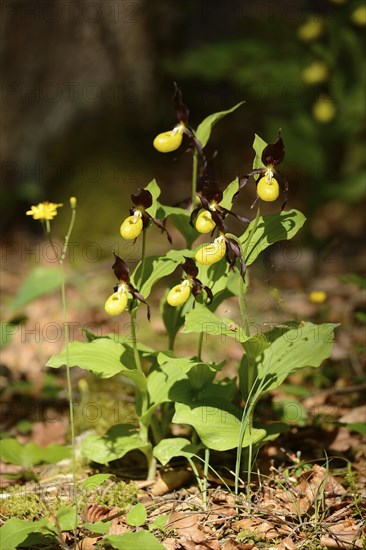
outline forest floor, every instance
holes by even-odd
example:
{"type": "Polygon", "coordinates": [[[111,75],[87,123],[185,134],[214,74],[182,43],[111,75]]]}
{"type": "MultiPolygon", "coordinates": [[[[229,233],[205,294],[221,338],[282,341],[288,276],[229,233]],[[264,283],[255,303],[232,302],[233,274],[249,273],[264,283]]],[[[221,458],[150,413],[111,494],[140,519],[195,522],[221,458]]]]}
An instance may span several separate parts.
{"type": "MultiPolygon", "coordinates": [[[[135,451],[107,467],[78,461],[78,483],[94,473],[107,472],[113,475],[99,492],[92,493],[80,504],[83,521],[111,520],[110,534],[121,534],[132,528],[126,522],[126,512],[133,503],[142,502],[148,511],[147,526],[162,515],[167,516],[165,527],[150,527],[167,549],[282,549],[364,548],[366,541],[364,521],[366,504],[366,467],[364,426],[366,418],[365,391],[365,288],[361,278],[354,275],[364,270],[364,250],[351,239],[320,250],[281,246],[251,271],[248,304],[251,322],[269,327],[289,319],[339,324],[332,356],[318,370],[306,369],[293,375],[262,404],[262,417],[289,422],[289,431],[262,447],[255,461],[249,486],[244,472],[239,498],[233,494],[234,452],[212,453],[211,465],[218,475],[210,474],[206,510],[189,465],[178,459],[165,468],[160,467],[155,480],[147,483],[144,459],[135,451]],[[327,293],[323,304],[314,304],[308,294],[315,290],[327,293]]],[[[44,368],[48,358],[64,345],[58,331],[62,324],[59,295],[56,291],[31,302],[18,312],[10,340],[2,350],[0,378],[2,396],[1,436],[17,438],[22,445],[31,441],[45,448],[51,443],[66,444],[69,440],[68,408],[65,371],[44,368]]],[[[47,514],[52,518],[59,503],[70,498],[71,464],[67,459],[59,464],[34,466],[25,472],[21,466],[4,462],[0,464],[0,480],[3,499],[0,508],[1,524],[11,516],[31,520],[47,514]],[[36,508],[27,495],[39,495],[36,508]]],[[[88,266],[88,271],[70,274],[68,287],[69,321],[74,324],[73,339],[83,339],[83,327],[103,335],[115,331],[129,338],[129,324],[123,320],[116,324],[105,316],[103,305],[113,281],[109,258],[88,266]]],[[[133,415],[133,393],[131,387],[117,380],[96,381],[89,373],[76,368],[72,370],[75,403],[94,404],[87,414],[76,406],[77,443],[91,429],[103,434],[115,421],[116,403],[121,404],[124,414],[133,415]]],[[[20,260],[19,253],[8,257],[4,265],[1,290],[4,298],[3,320],[11,321],[8,307],[30,270],[29,262],[20,260]]],[[[202,348],[204,358],[226,361],[223,375],[233,378],[236,374],[240,345],[210,335],[202,348]]],[[[150,324],[140,314],[139,335],[144,343],[165,349],[167,345],[164,327],[158,317],[159,298],[165,289],[159,288],[152,296],[152,319],[150,324]]],[[[101,536],[84,530],[79,532],[79,549],[95,548],[101,536]]],[[[176,355],[182,355],[198,346],[194,335],[187,334],[179,342],[176,355]]],[[[235,319],[239,314],[236,302],[229,300],[222,305],[219,313],[235,319]]],[[[58,544],[71,545],[71,535],[65,534],[58,544]]],[[[29,237],[16,236],[23,244],[29,237]]]]}

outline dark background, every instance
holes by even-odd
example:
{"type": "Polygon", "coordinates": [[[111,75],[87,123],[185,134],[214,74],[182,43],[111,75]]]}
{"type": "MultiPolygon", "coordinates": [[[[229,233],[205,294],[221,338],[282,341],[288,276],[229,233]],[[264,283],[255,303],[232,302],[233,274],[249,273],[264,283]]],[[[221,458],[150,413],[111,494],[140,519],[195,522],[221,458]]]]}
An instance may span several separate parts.
{"type": "MultiPolygon", "coordinates": [[[[183,147],[175,154],[161,155],[152,148],[152,141],[157,133],[174,127],[176,120],[171,100],[174,80],[178,82],[191,112],[190,123],[194,128],[211,112],[227,109],[239,101],[246,100],[246,104],[218,124],[206,149],[211,173],[224,186],[238,175],[250,169],[253,155],[251,145],[255,131],[267,141],[274,141],[281,126],[287,154],[282,168],[290,183],[289,207],[299,207],[315,220],[307,229],[312,239],[326,239],[334,232],[345,232],[350,239],[361,237],[360,212],[365,193],[364,158],[364,26],[355,12],[363,3],[357,0],[292,1],[156,0],[4,0],[1,5],[2,37],[1,51],[2,65],[2,225],[6,233],[41,229],[23,214],[31,205],[44,200],[67,203],[70,194],[78,197],[79,210],[75,236],[88,240],[116,234],[128,207],[130,192],[156,178],[163,190],[163,200],[174,202],[189,195],[191,162],[183,147]],[[314,62],[322,62],[327,74],[321,82],[309,83],[304,71],[314,62]],[[316,102],[334,112],[326,122],[317,119],[313,111],[316,102]]],[[[240,197],[242,211],[247,211],[254,192],[247,190],[240,197]]],[[[60,215],[54,223],[62,229],[67,222],[60,215]]]]}

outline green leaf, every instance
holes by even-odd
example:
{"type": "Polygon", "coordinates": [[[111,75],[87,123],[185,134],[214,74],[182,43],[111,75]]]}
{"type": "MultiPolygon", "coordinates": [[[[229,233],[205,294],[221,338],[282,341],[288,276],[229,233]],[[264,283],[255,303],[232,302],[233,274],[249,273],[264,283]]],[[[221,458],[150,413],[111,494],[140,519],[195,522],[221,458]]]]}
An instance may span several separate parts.
{"type": "Polygon", "coordinates": [[[292,323],[285,327],[278,328],[266,333],[266,339],[273,343],[264,350],[257,360],[258,384],[262,385],[261,394],[273,389],[279,387],[288,375],[303,367],[318,367],[322,361],[330,356],[334,338],[334,330],[337,324],[322,324],[318,325],[307,322],[296,324],[292,323]]]}
{"type": "Polygon", "coordinates": [[[62,531],[70,531],[76,528],[78,524],[78,516],[75,507],[64,506],[59,508],[57,514],[57,523],[62,531]]]}
{"type": "Polygon", "coordinates": [[[355,318],[361,323],[366,324],[366,313],[359,311],[360,312],[355,312],[355,318]]]}
{"type": "Polygon", "coordinates": [[[52,444],[45,448],[41,448],[42,454],[42,462],[49,464],[57,463],[66,458],[71,457],[71,449],[62,445],[52,444]]]}
{"type": "Polygon", "coordinates": [[[150,523],[148,527],[150,532],[151,530],[157,529],[163,532],[165,532],[164,531],[169,519],[169,516],[165,514],[160,514],[162,515],[157,516],[152,523],[150,523]]]}
{"type": "Polygon", "coordinates": [[[253,148],[256,154],[253,163],[253,169],[263,168],[263,163],[261,159],[262,153],[267,144],[261,137],[256,134],[253,143],[253,148]]]}
{"type": "MultiPolygon", "coordinates": [[[[38,534],[47,535],[48,543],[50,543],[57,535],[57,530],[54,524],[49,520],[45,518],[38,521],[28,522],[30,521],[23,520],[16,518],[8,519],[0,529],[0,548],[3,550],[11,550],[21,547],[19,546],[28,547],[35,547],[34,545],[30,546],[32,543],[27,544],[27,539],[30,539],[33,534],[38,534]]],[[[42,540],[44,544],[46,540],[44,536],[42,540]]]]}
{"type": "Polygon", "coordinates": [[[132,526],[138,527],[142,525],[146,522],[147,517],[147,513],[146,509],[144,505],[140,503],[138,503],[127,513],[126,518],[127,523],[132,526]]]}
{"type": "Polygon", "coordinates": [[[235,194],[239,189],[239,179],[237,178],[231,182],[226,188],[223,193],[223,198],[220,204],[223,207],[230,210],[232,206],[233,198],[235,194]]]}
{"type": "Polygon", "coordinates": [[[255,222],[252,221],[243,235],[239,239],[244,250],[247,248],[247,252],[245,260],[247,265],[251,265],[261,252],[274,243],[279,241],[291,239],[300,229],[304,224],[306,220],[305,216],[299,211],[294,209],[289,211],[284,211],[273,214],[260,217],[256,230],[250,237],[250,242],[247,244],[248,237],[255,222]]]}
{"type": "Polygon", "coordinates": [[[345,424],[347,428],[351,431],[357,431],[355,432],[362,434],[360,435],[366,436],[366,423],[358,422],[360,423],[349,423],[345,424]]]}
{"type": "Polygon", "coordinates": [[[168,288],[165,293],[163,298],[160,303],[160,312],[167,332],[172,343],[174,341],[175,337],[179,330],[184,324],[185,318],[186,313],[191,310],[194,299],[192,294],[187,301],[183,306],[179,307],[174,307],[168,304],[166,300],[169,290],[168,288]]]}
{"type": "Polygon", "coordinates": [[[81,442],[81,453],[89,459],[101,464],[107,464],[112,461],[121,458],[127,453],[132,450],[139,449],[145,454],[150,450],[150,446],[143,441],[136,430],[136,426],[132,424],[119,424],[111,427],[104,436],[96,435],[89,435],[81,442]]]}
{"type": "Polygon", "coordinates": [[[93,533],[100,534],[107,534],[109,530],[111,525],[111,521],[105,522],[101,521],[97,521],[93,523],[87,522],[83,523],[84,528],[89,530],[93,533]]]}
{"type": "Polygon", "coordinates": [[[196,454],[200,447],[199,445],[192,445],[190,441],[185,438],[169,438],[161,440],[158,445],[154,447],[153,452],[154,455],[164,467],[172,458],[182,456],[188,458],[192,458],[196,454]]]}
{"type": "Polygon", "coordinates": [[[160,187],[158,185],[155,179],[154,179],[144,188],[151,193],[153,201],[152,206],[146,209],[146,210],[152,217],[156,217],[156,213],[158,205],[158,201],[157,200],[161,193],[160,187]]]}
{"type": "MultiPolygon", "coordinates": [[[[195,403],[190,405],[177,402],[175,406],[176,412],[172,420],[173,423],[188,424],[194,427],[198,434],[203,444],[207,447],[214,450],[221,451],[229,450],[237,447],[238,445],[240,430],[240,421],[236,415],[237,411],[229,403],[225,406],[218,407],[208,401],[207,403],[195,403]]],[[[266,434],[266,430],[253,428],[250,430],[246,430],[243,439],[243,448],[260,441],[266,434]]]]}
{"type": "Polygon", "coordinates": [[[60,288],[61,286],[62,275],[59,269],[39,266],[33,269],[32,271],[22,285],[16,297],[11,305],[15,308],[23,307],[30,302],[36,299],[60,288]]]}
{"type": "Polygon", "coordinates": [[[54,444],[46,448],[41,447],[32,442],[22,445],[15,439],[9,439],[2,439],[0,447],[0,456],[3,461],[12,464],[19,465],[26,469],[32,466],[42,463],[55,463],[71,456],[71,451],[66,447],[54,444]]]}
{"type": "MultiPolygon", "coordinates": [[[[184,262],[184,256],[192,256],[193,252],[189,250],[183,250],[179,251],[171,250],[164,256],[154,256],[146,258],[144,268],[144,281],[139,290],[146,300],[149,295],[154,284],[164,277],[172,273],[180,263],[184,262]]],[[[136,287],[141,278],[141,261],[137,266],[131,278],[131,282],[136,287]]]]}
{"type": "Polygon", "coordinates": [[[191,387],[189,383],[187,374],[191,368],[197,365],[202,365],[202,363],[190,358],[168,358],[160,367],[150,372],[147,381],[147,386],[151,404],[157,405],[166,402],[178,400],[190,400],[191,396],[191,387]]]}
{"type": "Polygon", "coordinates": [[[349,273],[351,274],[347,274],[340,277],[339,278],[340,281],[346,283],[354,284],[360,287],[361,288],[366,289],[366,278],[363,277],[355,273],[349,273]]]}
{"type": "Polygon", "coordinates": [[[165,550],[165,548],[158,540],[153,534],[145,530],[136,532],[126,533],[122,535],[111,535],[103,539],[114,548],[120,550],[135,550],[139,549],[158,550],[165,550]]]}
{"type": "Polygon", "coordinates": [[[223,111],[214,113],[205,118],[200,124],[197,128],[196,133],[196,137],[201,143],[204,148],[210,137],[212,129],[217,122],[227,115],[233,112],[246,102],[242,101],[230,109],[223,111]]]}
{"type": "Polygon", "coordinates": [[[227,318],[218,316],[209,310],[204,306],[197,304],[196,307],[187,314],[185,324],[182,332],[187,333],[199,333],[203,332],[210,335],[228,336],[235,339],[239,342],[244,342],[247,338],[242,328],[231,320],[227,318]]]}
{"type": "Polygon", "coordinates": [[[8,438],[10,439],[5,439],[1,440],[0,451],[0,457],[4,462],[16,465],[22,465],[22,453],[23,449],[21,444],[15,439],[8,438]]]}
{"type": "Polygon", "coordinates": [[[146,381],[144,375],[134,368],[128,368],[131,364],[131,359],[129,353],[129,348],[122,345],[108,338],[100,338],[87,342],[73,342],[68,345],[68,356],[66,347],[61,353],[50,358],[46,365],[50,367],[57,368],[66,365],[68,359],[70,367],[76,366],[94,373],[103,378],[109,378],[123,371],[123,375],[132,380],[141,391],[146,391],[146,381]]]}
{"type": "Polygon", "coordinates": [[[91,476],[84,480],[82,484],[83,488],[87,491],[95,489],[101,485],[108,479],[113,475],[111,474],[96,474],[92,476],[91,476]]]}
{"type": "Polygon", "coordinates": [[[157,214],[160,219],[168,218],[183,236],[185,239],[187,248],[190,248],[199,235],[198,231],[193,227],[189,224],[190,218],[190,213],[188,210],[178,207],[167,206],[160,204],[158,210],[157,214]]]}

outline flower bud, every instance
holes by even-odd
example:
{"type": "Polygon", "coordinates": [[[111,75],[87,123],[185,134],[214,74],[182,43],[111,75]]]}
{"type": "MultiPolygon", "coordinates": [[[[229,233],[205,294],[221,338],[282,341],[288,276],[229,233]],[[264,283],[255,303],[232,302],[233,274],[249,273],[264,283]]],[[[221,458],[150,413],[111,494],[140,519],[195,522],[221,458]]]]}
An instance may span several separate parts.
{"type": "Polygon", "coordinates": [[[211,212],[207,210],[202,210],[197,217],[195,224],[197,231],[203,234],[212,232],[214,229],[216,225],[212,218],[211,212]]]}
{"type": "Polygon", "coordinates": [[[167,296],[167,303],[173,307],[177,307],[183,305],[188,299],[191,293],[191,288],[187,280],[186,280],[181,283],[175,286],[170,290],[167,296]]]}
{"type": "Polygon", "coordinates": [[[128,301],[128,295],[126,291],[121,293],[115,292],[111,295],[109,297],[105,303],[105,311],[110,315],[118,315],[122,313],[126,309],[128,301]]]}
{"type": "Polygon", "coordinates": [[[226,252],[226,247],[225,240],[221,235],[211,244],[200,247],[195,256],[195,260],[199,263],[203,265],[211,265],[221,260],[225,256],[226,252]]]}
{"type": "Polygon", "coordinates": [[[123,238],[127,240],[134,240],[139,236],[143,229],[143,223],[141,215],[136,215],[136,211],[135,214],[126,218],[121,225],[120,229],[120,233],[123,238]]]}
{"type": "Polygon", "coordinates": [[[268,202],[273,202],[278,198],[279,194],[279,185],[277,181],[274,177],[268,178],[267,176],[263,176],[258,182],[257,187],[257,193],[261,200],[268,202]]]}
{"type": "Polygon", "coordinates": [[[70,200],[70,205],[72,209],[75,209],[77,205],[77,201],[76,197],[72,196],[71,198],[70,196],[69,202],[70,200]]]}
{"type": "Polygon", "coordinates": [[[183,137],[180,131],[173,130],[171,131],[163,132],[156,136],[154,140],[153,144],[156,150],[160,152],[165,153],[171,152],[177,150],[180,146],[182,142],[183,137]]]}

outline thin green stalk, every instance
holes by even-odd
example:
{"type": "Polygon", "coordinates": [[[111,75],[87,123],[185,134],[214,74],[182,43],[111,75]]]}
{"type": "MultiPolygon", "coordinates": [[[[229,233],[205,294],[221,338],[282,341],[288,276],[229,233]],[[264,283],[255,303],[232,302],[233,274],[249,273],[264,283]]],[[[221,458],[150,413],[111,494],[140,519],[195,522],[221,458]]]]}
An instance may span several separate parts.
{"type": "Polygon", "coordinates": [[[203,505],[205,512],[207,509],[207,479],[209,466],[210,450],[210,449],[206,447],[205,450],[204,470],[203,485],[203,492],[202,497],[203,501],[203,505]]]}
{"type": "Polygon", "coordinates": [[[131,311],[130,313],[131,321],[131,336],[134,356],[135,364],[136,369],[143,374],[144,374],[141,363],[140,357],[137,346],[136,325],[136,309],[138,309],[134,307],[131,311]]]}
{"type": "Polygon", "coordinates": [[[193,461],[190,457],[187,457],[187,459],[191,467],[196,479],[201,494],[203,494],[204,490],[203,484],[198,472],[196,466],[193,461]]]}
{"type": "Polygon", "coordinates": [[[141,270],[140,283],[140,287],[142,286],[144,279],[145,262],[146,254],[146,232],[147,231],[143,230],[142,235],[142,242],[141,261],[141,270]]]}
{"type": "MultiPolygon", "coordinates": [[[[253,407],[250,406],[246,412],[247,407],[251,396],[254,385],[254,368],[248,361],[246,371],[247,378],[246,382],[247,392],[247,400],[243,415],[242,424],[240,435],[241,438],[239,442],[235,474],[235,493],[238,494],[238,483],[240,471],[241,458],[242,440],[246,428],[245,424],[251,429],[253,425],[253,407]]],[[[245,299],[244,284],[243,278],[240,278],[239,289],[239,305],[245,333],[248,338],[250,337],[250,328],[245,299]]],[[[254,235],[258,225],[260,217],[260,206],[259,204],[254,222],[250,230],[246,241],[241,251],[243,259],[246,262],[248,258],[248,249],[250,245],[253,234],[254,235]]],[[[252,445],[245,452],[245,459],[248,479],[247,480],[247,498],[249,503],[250,495],[251,465],[252,465],[252,445]]]]}
{"type": "MultiPolygon", "coordinates": [[[[45,220],[45,232],[54,252],[55,257],[59,264],[61,275],[61,295],[63,314],[64,340],[66,355],[66,369],[67,389],[69,405],[70,428],[70,432],[72,452],[72,474],[73,482],[72,487],[73,501],[77,517],[78,515],[78,509],[76,485],[76,454],[75,427],[73,403],[73,395],[71,379],[71,371],[69,355],[69,345],[70,341],[68,319],[67,311],[66,288],[64,262],[68,247],[76,216],[76,201],[71,204],[71,219],[66,236],[65,236],[63,248],[60,257],[59,257],[55,246],[51,236],[51,230],[49,220],[45,220]]],[[[77,541],[76,526],[74,532],[74,536],[76,548],[78,548],[77,541]]]]}
{"type": "MultiPolygon", "coordinates": [[[[250,329],[248,317],[246,307],[244,287],[244,283],[243,278],[240,278],[239,287],[239,305],[242,318],[243,322],[244,329],[247,337],[250,337],[250,329]]],[[[248,249],[252,238],[257,228],[260,217],[260,204],[259,204],[252,228],[251,228],[246,241],[242,249],[242,256],[245,263],[248,259],[247,257],[248,249]]]]}
{"type": "Polygon", "coordinates": [[[195,207],[196,201],[197,200],[196,195],[197,190],[198,170],[198,154],[196,150],[194,150],[193,155],[192,177],[192,189],[191,198],[192,202],[191,209],[192,211],[195,207]]]}

